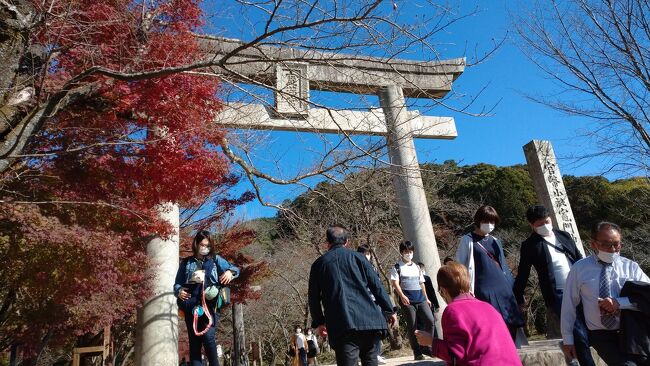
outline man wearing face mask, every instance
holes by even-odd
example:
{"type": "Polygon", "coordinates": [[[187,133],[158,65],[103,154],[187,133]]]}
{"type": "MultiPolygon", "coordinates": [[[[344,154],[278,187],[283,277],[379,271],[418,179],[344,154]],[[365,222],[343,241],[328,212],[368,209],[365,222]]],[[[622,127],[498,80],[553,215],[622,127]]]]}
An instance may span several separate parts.
{"type": "Polygon", "coordinates": [[[413,244],[409,241],[403,241],[399,247],[401,256],[401,260],[391,268],[390,275],[391,282],[400,300],[400,304],[407,320],[407,329],[411,346],[415,360],[424,360],[424,356],[415,336],[416,324],[416,320],[421,320],[422,330],[433,335],[434,319],[431,310],[431,301],[428,299],[425,287],[425,282],[423,274],[418,265],[412,261],[414,250],[413,244]]]}
{"type": "MultiPolygon", "coordinates": [[[[566,232],[553,229],[549,210],[541,205],[530,206],[525,214],[532,230],[531,234],[522,244],[520,250],[520,259],[513,292],[520,308],[525,308],[524,294],[530,273],[531,267],[535,267],[539,280],[539,284],[545,304],[549,310],[549,316],[555,317],[555,322],[559,324],[564,287],[567,276],[572,265],[583,257],[571,236],[566,232]]],[[[581,309],[577,317],[574,332],[574,337],[578,360],[581,366],[591,366],[595,364],[591,354],[587,337],[587,331],[581,309]]],[[[547,333],[548,339],[557,338],[560,334],[547,333]]]]}
{"type": "Polygon", "coordinates": [[[621,244],[621,228],[612,222],[600,222],[591,231],[591,247],[597,253],[579,261],[572,266],[565,283],[561,314],[561,331],[564,343],[563,350],[569,359],[577,357],[573,332],[578,304],[582,304],[586,323],[589,333],[589,341],[607,365],[637,365],[636,357],[621,350],[619,340],[620,315],[622,310],[638,310],[636,304],[630,302],[629,298],[619,296],[626,281],[638,281],[650,283],[650,279],[635,262],[620,256],[621,244]]]}

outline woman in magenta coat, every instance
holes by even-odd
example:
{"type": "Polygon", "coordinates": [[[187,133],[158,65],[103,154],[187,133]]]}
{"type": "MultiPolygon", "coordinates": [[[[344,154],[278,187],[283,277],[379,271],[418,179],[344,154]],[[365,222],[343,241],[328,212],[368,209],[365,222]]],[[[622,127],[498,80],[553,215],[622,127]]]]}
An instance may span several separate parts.
{"type": "Polygon", "coordinates": [[[420,331],[415,332],[419,344],[426,346],[431,346],[431,355],[445,360],[448,364],[459,365],[500,365],[504,366],[517,365],[522,365],[515,346],[507,327],[500,313],[496,311],[492,305],[474,298],[470,293],[470,281],[467,268],[460,263],[452,261],[440,269],[437,275],[437,279],[440,294],[448,304],[442,316],[442,327],[444,339],[434,339],[431,334],[420,331]]]}

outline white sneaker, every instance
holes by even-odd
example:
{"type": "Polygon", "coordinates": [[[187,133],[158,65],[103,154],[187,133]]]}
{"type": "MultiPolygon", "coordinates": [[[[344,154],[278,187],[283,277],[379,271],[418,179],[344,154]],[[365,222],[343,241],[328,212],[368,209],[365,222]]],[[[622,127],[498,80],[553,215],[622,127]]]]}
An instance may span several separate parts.
{"type": "Polygon", "coordinates": [[[378,355],[377,357],[378,363],[382,365],[387,363],[387,362],[383,357],[378,355]]]}

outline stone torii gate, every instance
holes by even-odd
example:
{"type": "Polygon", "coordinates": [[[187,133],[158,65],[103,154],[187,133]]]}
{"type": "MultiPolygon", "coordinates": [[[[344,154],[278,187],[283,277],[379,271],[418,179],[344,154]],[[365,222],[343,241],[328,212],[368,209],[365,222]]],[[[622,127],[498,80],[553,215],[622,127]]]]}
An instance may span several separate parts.
{"type": "MultiPolygon", "coordinates": [[[[440,261],[414,144],[413,138],[454,139],[457,135],[453,118],[424,116],[415,111],[407,111],[405,97],[420,98],[442,98],[450,91],[454,80],[464,71],[465,58],[442,61],[427,62],[348,55],[280,47],[258,46],[240,49],[242,41],[204,36],[199,42],[212,59],[224,59],[223,68],[212,70],[223,78],[234,82],[251,84],[261,83],[275,90],[275,107],[260,105],[228,104],[216,121],[226,127],[237,128],[386,136],[394,186],[396,191],[404,239],[414,242],[416,260],[423,262],[427,272],[435,274],[440,267],[440,261]],[[309,90],[316,90],[378,95],[381,109],[361,111],[309,108],[309,90]]],[[[169,297],[178,265],[178,238],[174,237],[167,242],[157,239],[148,244],[148,252],[154,263],[154,296],[139,313],[136,358],[137,365],[178,365],[178,355],[171,352],[177,348],[177,323],[173,294],[169,297]]],[[[177,209],[168,209],[162,214],[177,228],[179,222],[177,209]]]]}

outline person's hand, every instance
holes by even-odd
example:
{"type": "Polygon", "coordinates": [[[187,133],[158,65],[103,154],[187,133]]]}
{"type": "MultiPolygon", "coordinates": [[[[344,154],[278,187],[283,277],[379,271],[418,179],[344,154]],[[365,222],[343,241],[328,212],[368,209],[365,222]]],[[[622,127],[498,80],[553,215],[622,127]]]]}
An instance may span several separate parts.
{"type": "Polygon", "coordinates": [[[327,329],[325,324],[318,326],[316,329],[316,333],[320,335],[322,338],[327,337],[327,329]]]}
{"type": "Polygon", "coordinates": [[[230,283],[231,282],[233,278],[233,274],[230,270],[226,270],[219,278],[219,282],[222,284],[226,285],[230,283]]]}
{"type": "Polygon", "coordinates": [[[431,308],[432,304],[430,300],[428,299],[427,298],[426,302],[429,308],[431,308]]]}
{"type": "Polygon", "coordinates": [[[433,339],[432,334],[424,331],[416,330],[415,335],[417,339],[419,345],[431,347],[433,339]]]}
{"type": "Polygon", "coordinates": [[[611,314],[615,313],[619,310],[620,306],[617,300],[610,297],[608,297],[604,299],[599,298],[598,300],[598,304],[602,314],[611,314]]]}
{"type": "Polygon", "coordinates": [[[398,320],[397,314],[396,313],[392,313],[387,319],[387,321],[389,325],[389,327],[393,327],[397,324],[398,320]]]}
{"type": "Polygon", "coordinates": [[[570,360],[577,359],[577,354],[574,345],[570,345],[564,344],[562,345],[562,349],[564,353],[566,358],[570,360]]]}
{"type": "Polygon", "coordinates": [[[187,290],[188,289],[182,288],[181,288],[179,292],[178,298],[184,301],[188,300],[191,296],[187,290]]]}
{"type": "Polygon", "coordinates": [[[404,295],[400,295],[400,300],[403,305],[406,305],[404,306],[410,305],[410,302],[408,298],[404,295]]]}

